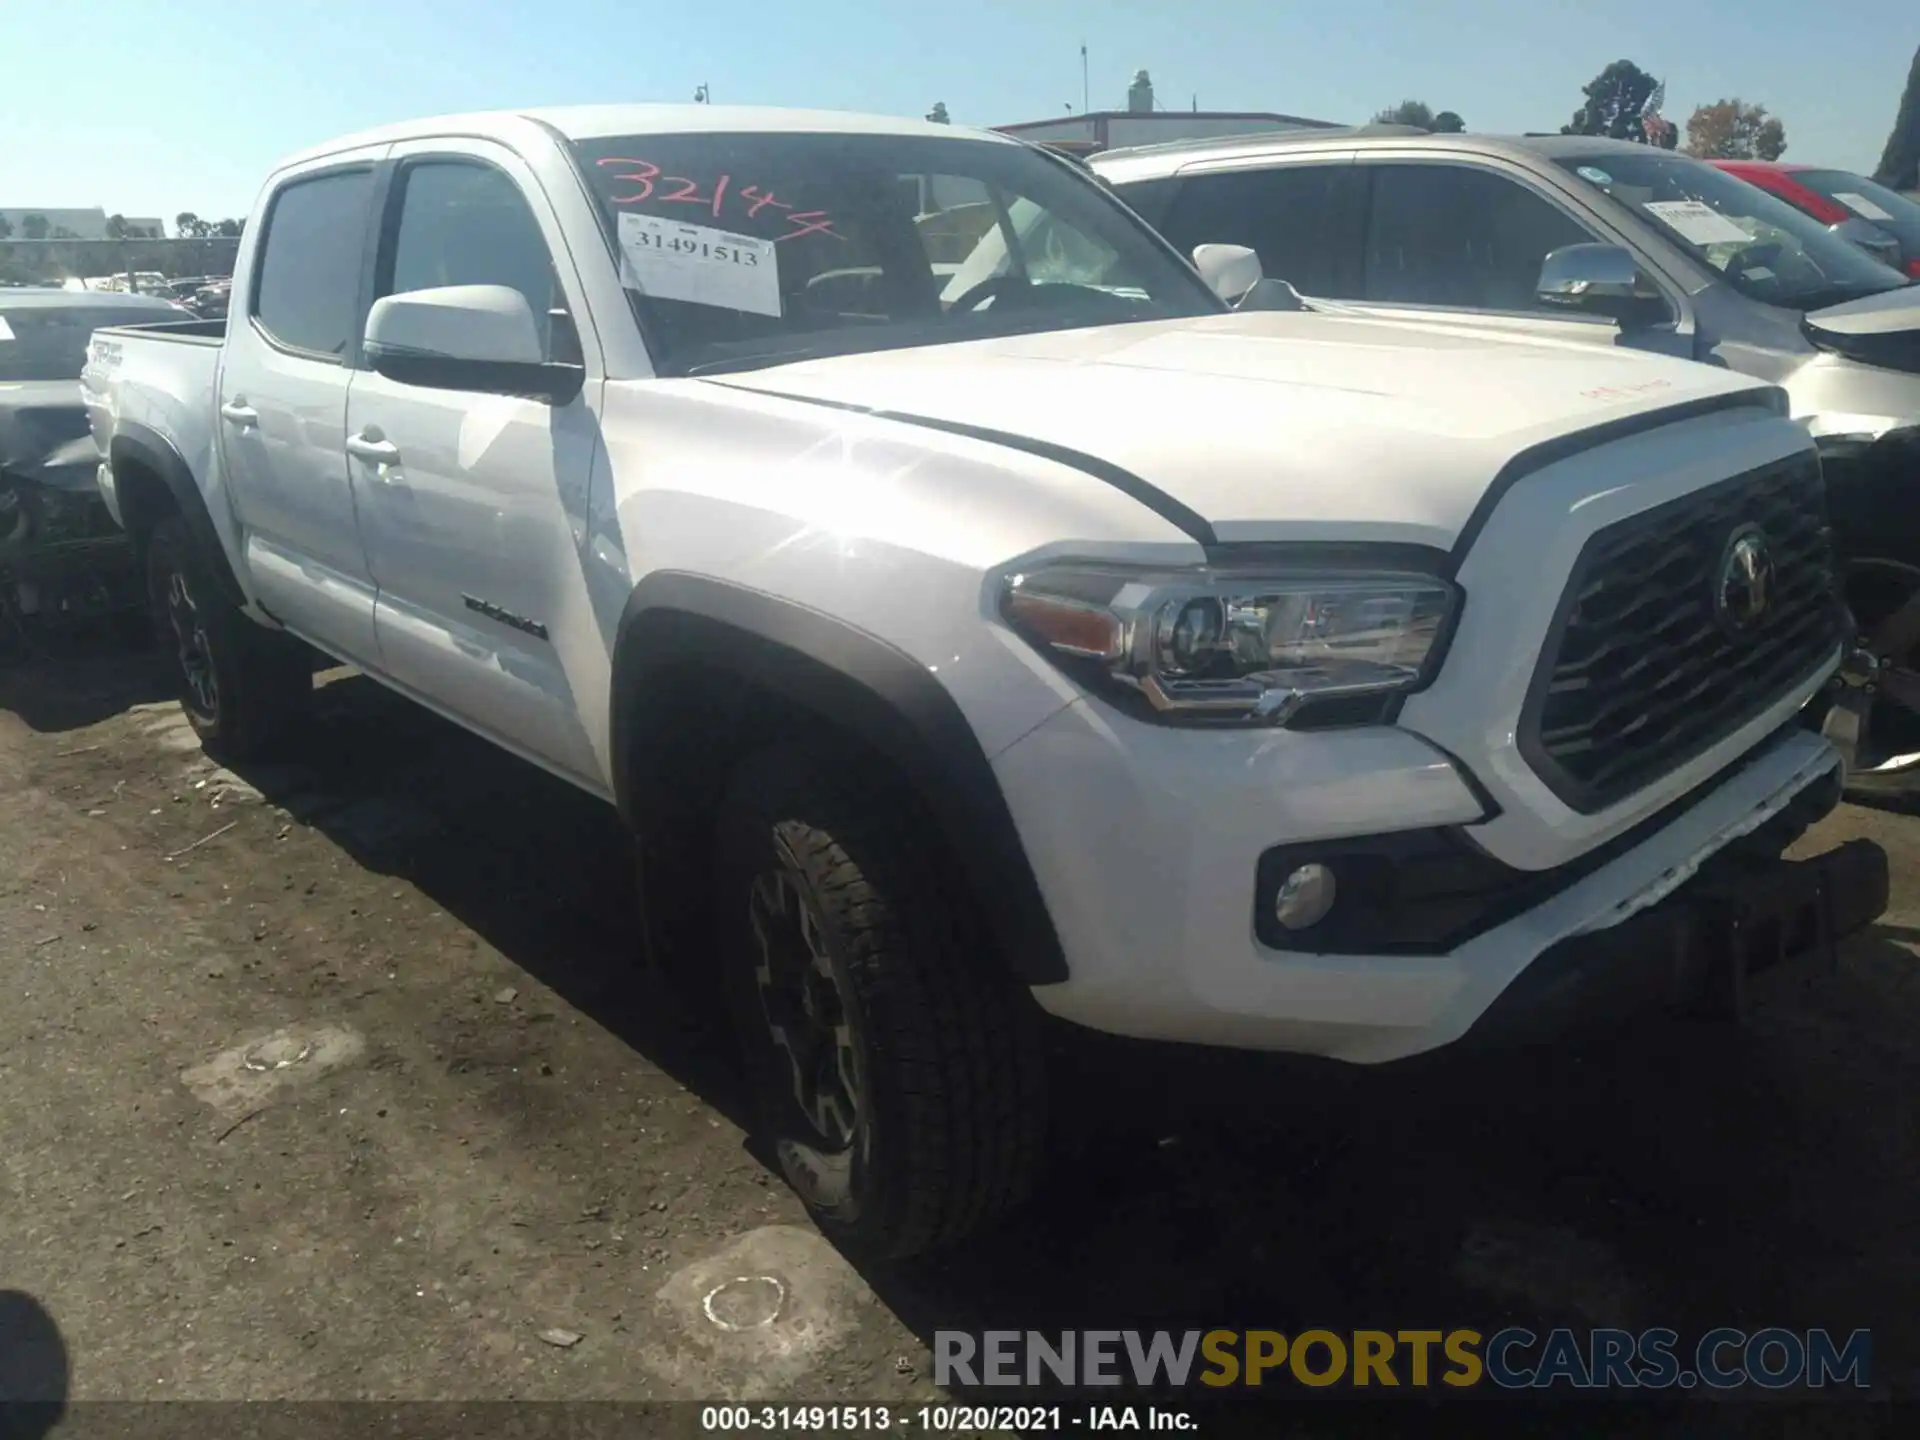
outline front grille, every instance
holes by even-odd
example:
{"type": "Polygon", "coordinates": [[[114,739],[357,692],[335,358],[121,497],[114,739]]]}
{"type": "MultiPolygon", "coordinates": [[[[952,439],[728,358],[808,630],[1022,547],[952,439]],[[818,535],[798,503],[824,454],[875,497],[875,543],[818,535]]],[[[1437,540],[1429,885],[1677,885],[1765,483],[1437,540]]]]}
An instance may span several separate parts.
{"type": "Polygon", "coordinates": [[[1590,538],[1574,568],[1522,714],[1518,742],[1531,767],[1560,799],[1582,814],[1600,810],[1690,761],[1767,709],[1830,658],[1842,632],[1822,480],[1817,459],[1809,455],[1763,468],[1607,527],[1590,538]],[[1736,535],[1757,528],[1772,562],[1772,582],[1763,612],[1739,629],[1715,603],[1721,570],[1736,535]]]}

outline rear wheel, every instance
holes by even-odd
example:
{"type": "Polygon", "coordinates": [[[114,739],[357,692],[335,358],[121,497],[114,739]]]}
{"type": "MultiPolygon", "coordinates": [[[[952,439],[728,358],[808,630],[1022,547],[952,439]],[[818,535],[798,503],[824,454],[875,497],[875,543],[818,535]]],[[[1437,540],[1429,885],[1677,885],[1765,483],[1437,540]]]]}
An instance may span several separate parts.
{"type": "Polygon", "coordinates": [[[993,967],[973,905],[956,887],[914,804],[882,780],[879,765],[849,748],[790,744],[765,751],[742,766],[721,809],[718,832],[720,952],[730,1007],[740,1035],[761,1136],[824,1232],[861,1253],[896,1259],[954,1241],[1015,1207],[1029,1192],[1042,1155],[1046,1121],[1038,1016],[1025,990],[993,967]]]}
{"type": "Polygon", "coordinates": [[[155,631],[171,662],[185,713],[205,748],[223,758],[244,759],[270,752],[301,726],[312,696],[312,663],[306,647],[289,636],[268,630],[249,619],[220,587],[179,516],[169,516],[156,525],[147,543],[147,581],[155,631]]]}

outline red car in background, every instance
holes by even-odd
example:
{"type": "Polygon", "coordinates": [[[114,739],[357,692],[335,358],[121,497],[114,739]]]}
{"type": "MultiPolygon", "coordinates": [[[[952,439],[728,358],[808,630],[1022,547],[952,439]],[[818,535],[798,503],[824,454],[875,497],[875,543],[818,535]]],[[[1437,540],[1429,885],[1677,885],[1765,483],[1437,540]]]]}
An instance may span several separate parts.
{"type": "Polygon", "coordinates": [[[1771,193],[1831,227],[1844,226],[1854,233],[1841,233],[1904,274],[1920,280],[1920,203],[1862,176],[1841,170],[1781,162],[1716,160],[1709,163],[1771,193]],[[1856,222],[1863,222],[1886,235],[1892,245],[1862,229],[1856,222]]]}

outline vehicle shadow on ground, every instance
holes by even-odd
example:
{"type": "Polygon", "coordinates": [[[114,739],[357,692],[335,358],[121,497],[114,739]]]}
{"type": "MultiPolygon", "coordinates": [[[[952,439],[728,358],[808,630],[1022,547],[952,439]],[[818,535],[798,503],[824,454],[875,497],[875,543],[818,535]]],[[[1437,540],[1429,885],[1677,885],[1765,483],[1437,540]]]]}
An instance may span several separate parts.
{"type": "MultiPolygon", "coordinates": [[[[1914,1375],[1920,1272],[1905,1255],[1907,1197],[1920,1172],[1908,1118],[1920,1066],[1909,1036],[1859,971],[1913,960],[1886,939],[1868,938],[1820,1001],[1841,1042],[1783,1027],[1748,1030],[1669,1023],[1588,1042],[1504,1055],[1444,1055],[1377,1069],[1106,1041],[1074,1032],[1059,1036],[1074,1114],[1097,1108],[1104,1121],[1069,1151],[1041,1198],[1015,1221],[944,1256],[906,1265],[855,1262],[886,1305],[928,1345],[940,1329],[1370,1329],[1665,1325],[1694,1335],[1721,1324],[1874,1327],[1876,1363],[1914,1375]]],[[[403,878],[525,970],[738,1124],[743,1118],[731,1055],[697,1014],[638,965],[629,843],[612,809],[355,675],[323,684],[298,768],[240,767],[242,775],[372,871],[403,878]]]]}
{"type": "Polygon", "coordinates": [[[38,1440],[55,1432],[64,1417],[70,1388],[71,1363],[66,1342],[56,1322],[40,1302],[22,1290],[0,1289],[0,1440],[38,1440]]]}
{"type": "Polygon", "coordinates": [[[129,648],[112,639],[88,633],[39,636],[34,651],[0,660],[0,711],[11,712],[38,733],[58,733],[85,728],[139,705],[172,698],[174,691],[165,659],[155,647],[129,648]]]}
{"type": "Polygon", "coordinates": [[[312,727],[301,739],[295,764],[241,763],[232,768],[269,800],[325,835],[364,869],[410,882],[427,898],[584,1014],[664,1069],[736,1123],[744,1120],[726,1047],[715,1045],[707,1016],[642,963],[638,944],[637,897],[630,839],[612,808],[348,670],[322,673],[312,727]]]}

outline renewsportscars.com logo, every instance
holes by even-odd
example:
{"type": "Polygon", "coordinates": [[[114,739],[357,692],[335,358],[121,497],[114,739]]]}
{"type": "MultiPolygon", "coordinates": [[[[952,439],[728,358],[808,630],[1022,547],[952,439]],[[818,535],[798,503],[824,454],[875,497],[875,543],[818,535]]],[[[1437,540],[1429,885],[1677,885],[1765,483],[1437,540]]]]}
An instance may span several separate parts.
{"type": "Polygon", "coordinates": [[[1714,1328],[1687,1345],[1674,1329],[1576,1331],[1559,1327],[1543,1334],[1510,1326],[1488,1335],[1474,1329],[1246,1331],[936,1331],[933,1382],[939,1386],[1014,1386],[1255,1387],[1272,1383],[1310,1386],[1544,1389],[1693,1389],[1871,1387],[1871,1334],[1857,1329],[1840,1338],[1824,1330],[1714,1328]]]}

